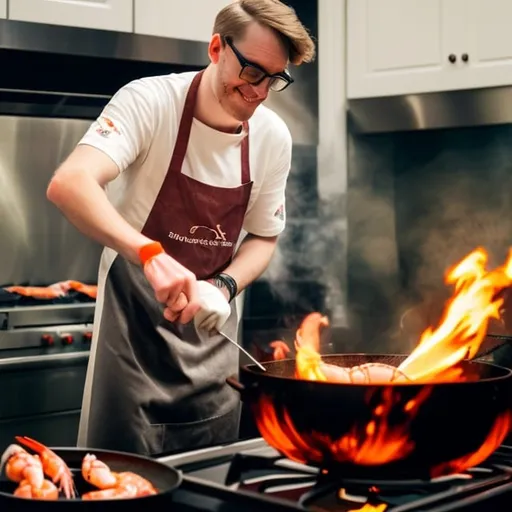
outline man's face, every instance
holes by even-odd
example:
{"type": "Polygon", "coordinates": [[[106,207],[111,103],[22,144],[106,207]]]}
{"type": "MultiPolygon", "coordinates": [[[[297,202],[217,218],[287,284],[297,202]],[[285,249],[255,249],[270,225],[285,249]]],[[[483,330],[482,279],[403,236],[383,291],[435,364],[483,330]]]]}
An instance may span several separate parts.
{"type": "Polygon", "coordinates": [[[220,48],[213,88],[216,96],[221,106],[230,116],[239,121],[247,121],[253,114],[255,110],[267,97],[271,81],[268,77],[256,86],[239,77],[242,67],[239,60],[240,55],[246,61],[262,68],[270,75],[283,72],[288,64],[288,57],[286,49],[281,41],[272,30],[253,22],[248,28],[243,39],[232,42],[232,46],[226,44],[220,48]],[[239,56],[235,55],[238,50],[239,56]]]}

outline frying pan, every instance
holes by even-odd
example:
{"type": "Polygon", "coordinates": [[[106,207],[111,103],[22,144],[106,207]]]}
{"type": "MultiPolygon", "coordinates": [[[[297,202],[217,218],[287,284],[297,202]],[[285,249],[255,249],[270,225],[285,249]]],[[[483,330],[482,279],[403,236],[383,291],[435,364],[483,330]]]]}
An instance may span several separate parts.
{"type": "MultiPolygon", "coordinates": [[[[294,379],[295,361],[289,359],[264,363],[265,373],[253,365],[241,367],[239,380],[229,378],[227,383],[240,392],[243,400],[249,403],[261,436],[287,458],[319,467],[340,478],[355,478],[379,480],[402,479],[426,479],[456,473],[479,464],[494,452],[509,432],[512,421],[512,370],[483,362],[464,361],[458,365],[467,381],[429,384],[412,383],[392,384],[344,384],[294,379]],[[378,419],[384,403],[386,420],[378,419]]],[[[384,363],[397,367],[407,355],[348,354],[322,356],[325,363],[346,367],[370,363],[384,363]]]]}
{"type": "Polygon", "coordinates": [[[33,512],[74,511],[89,511],[93,512],[125,510],[131,505],[139,509],[146,507],[150,510],[169,501],[170,494],[181,485],[182,477],[181,472],[149,458],[137,455],[113,451],[94,449],[72,448],[52,448],[67,464],[73,472],[75,485],[79,495],[95,489],[82,478],[80,470],[83,458],[87,453],[91,453],[104,462],[114,471],[132,471],[149,480],[159,492],[154,495],[128,499],[91,501],[76,499],[69,500],[62,498],[56,501],[47,501],[21,498],[12,496],[17,484],[9,481],[2,475],[0,482],[0,510],[14,510],[22,512],[33,512]]]}

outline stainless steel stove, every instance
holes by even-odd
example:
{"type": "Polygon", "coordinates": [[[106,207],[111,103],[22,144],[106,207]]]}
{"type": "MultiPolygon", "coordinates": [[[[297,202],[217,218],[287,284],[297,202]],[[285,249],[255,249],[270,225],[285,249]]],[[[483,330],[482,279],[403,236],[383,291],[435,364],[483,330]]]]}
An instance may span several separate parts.
{"type": "Polygon", "coordinates": [[[12,390],[12,393],[4,393],[0,405],[0,442],[2,446],[9,444],[14,435],[26,434],[48,445],[74,445],[76,441],[85,377],[89,357],[95,303],[69,300],[65,303],[34,303],[24,304],[22,299],[15,304],[8,304],[4,300],[0,312],[0,386],[5,390],[12,390]]]}
{"type": "Polygon", "coordinates": [[[331,480],[316,468],[296,463],[282,457],[260,437],[226,446],[222,446],[159,458],[161,462],[182,470],[184,476],[182,486],[171,496],[172,510],[197,511],[281,511],[303,510],[319,512],[456,512],[503,512],[512,510],[512,446],[503,446],[485,463],[462,474],[426,481],[383,481],[331,480]]]}
{"type": "Polygon", "coordinates": [[[45,287],[70,280],[86,284],[96,284],[101,247],[75,229],[46,197],[48,183],[56,169],[72,150],[88,128],[90,121],[73,118],[71,112],[63,118],[41,117],[35,95],[31,101],[35,116],[31,117],[30,109],[25,109],[24,115],[0,115],[0,145],[3,201],[2,220],[0,226],[0,286],[0,386],[2,393],[0,404],[0,446],[10,444],[14,435],[24,433],[48,445],[75,445],[85,377],[89,357],[95,302],[73,289],[63,296],[40,300],[8,290],[12,287],[45,287]]]}

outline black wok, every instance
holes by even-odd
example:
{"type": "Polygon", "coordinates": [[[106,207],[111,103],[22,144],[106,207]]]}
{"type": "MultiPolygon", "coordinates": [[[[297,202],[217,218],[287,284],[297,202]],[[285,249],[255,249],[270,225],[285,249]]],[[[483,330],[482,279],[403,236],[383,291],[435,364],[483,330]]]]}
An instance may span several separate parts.
{"type": "Polygon", "coordinates": [[[95,489],[82,478],[80,470],[83,458],[87,453],[91,453],[104,462],[115,472],[128,471],[134,472],[149,480],[159,492],[155,495],[129,499],[88,501],[77,499],[68,500],[64,498],[54,501],[46,501],[14,497],[12,493],[18,484],[8,481],[3,474],[0,481],[0,510],[14,510],[22,512],[83,511],[99,512],[106,511],[127,510],[130,506],[141,510],[145,507],[150,510],[169,501],[169,495],[181,485],[182,476],[179,471],[146,457],[120,452],[95,449],[67,448],[52,448],[67,464],[73,472],[75,485],[79,495],[95,489]]]}
{"type": "MultiPolygon", "coordinates": [[[[320,467],[341,478],[396,479],[426,479],[458,472],[481,463],[500,445],[511,428],[512,418],[512,370],[482,362],[464,361],[459,365],[468,381],[430,384],[342,384],[294,379],[295,360],[283,360],[265,363],[265,373],[252,364],[241,368],[240,381],[230,378],[227,383],[241,392],[242,399],[250,405],[260,433],[268,443],[289,458],[320,467]],[[374,424],[375,412],[381,413],[374,424]],[[383,409],[387,412],[382,420],[383,409]],[[387,409],[378,405],[387,404],[387,409]]],[[[370,362],[378,362],[398,366],[407,356],[350,354],[323,356],[324,363],[348,367],[370,362]]]]}

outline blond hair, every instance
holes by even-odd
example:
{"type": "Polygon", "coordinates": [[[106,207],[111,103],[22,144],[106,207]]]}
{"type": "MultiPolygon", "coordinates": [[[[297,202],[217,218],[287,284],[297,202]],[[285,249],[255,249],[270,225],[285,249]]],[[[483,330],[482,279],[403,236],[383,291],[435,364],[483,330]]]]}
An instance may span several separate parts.
{"type": "Polygon", "coordinates": [[[292,64],[299,65],[304,62],[311,62],[315,56],[315,45],[310,35],[297,16],[295,10],[278,0],[236,0],[220,10],[215,19],[213,33],[219,34],[223,37],[230,37],[235,40],[242,38],[248,25],[254,21],[275,31],[288,48],[289,60],[292,64]]]}

